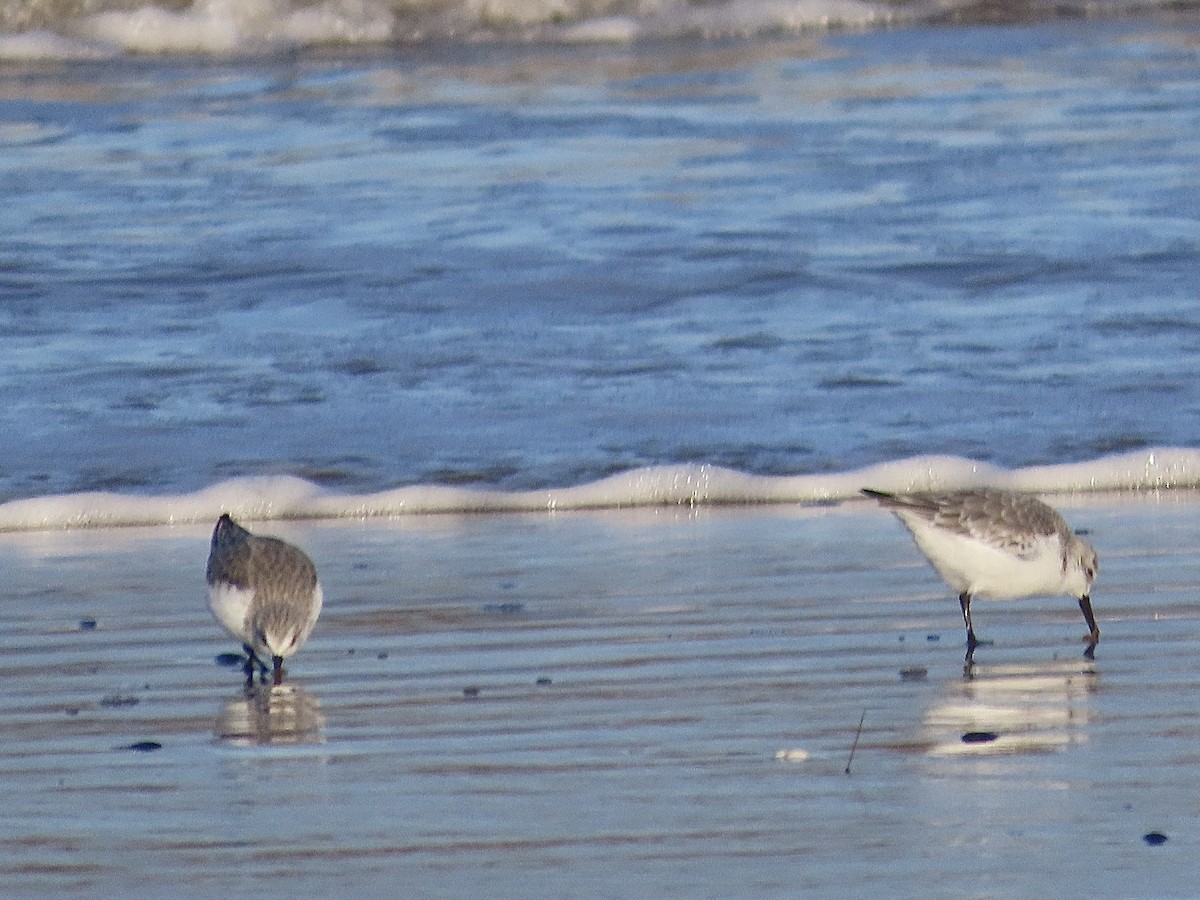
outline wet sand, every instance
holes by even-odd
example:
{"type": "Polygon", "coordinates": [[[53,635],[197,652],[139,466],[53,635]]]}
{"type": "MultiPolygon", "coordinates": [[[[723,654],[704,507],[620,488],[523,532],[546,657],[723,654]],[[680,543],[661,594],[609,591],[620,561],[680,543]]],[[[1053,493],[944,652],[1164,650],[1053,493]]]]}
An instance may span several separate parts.
{"type": "Polygon", "coordinates": [[[303,545],[319,566],[328,599],[320,624],[281,688],[244,691],[239,671],[216,661],[235,648],[208,614],[203,580],[210,526],[0,534],[0,676],[1,881],[5,896],[797,897],[1192,896],[1200,869],[1200,664],[1200,497],[1174,494],[1053,500],[1100,550],[1101,578],[1093,598],[1103,634],[1094,663],[1083,659],[1084,622],[1071,599],[976,604],[975,623],[985,645],[966,674],[958,605],[892,518],[865,502],[826,508],[781,506],[273,523],[256,527],[303,545]]]}

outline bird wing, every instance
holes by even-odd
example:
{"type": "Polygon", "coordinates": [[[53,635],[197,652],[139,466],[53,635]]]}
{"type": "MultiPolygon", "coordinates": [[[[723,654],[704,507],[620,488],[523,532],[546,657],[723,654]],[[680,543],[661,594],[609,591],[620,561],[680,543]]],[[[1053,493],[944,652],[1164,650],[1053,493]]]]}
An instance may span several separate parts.
{"type": "Polygon", "coordinates": [[[1030,558],[1043,552],[1046,542],[1067,532],[1066,525],[1054,510],[1032,497],[1001,491],[981,489],[940,493],[926,492],[898,495],[869,491],[883,506],[904,519],[911,515],[939,528],[975,539],[1021,558],[1030,558]]]}

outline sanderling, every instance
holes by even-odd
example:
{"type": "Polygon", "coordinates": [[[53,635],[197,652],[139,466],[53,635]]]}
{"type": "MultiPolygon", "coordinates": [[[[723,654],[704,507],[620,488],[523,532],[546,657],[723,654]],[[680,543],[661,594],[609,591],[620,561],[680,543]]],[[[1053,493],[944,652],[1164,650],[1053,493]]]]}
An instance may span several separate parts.
{"type": "Polygon", "coordinates": [[[971,598],[1000,599],[1067,595],[1076,597],[1088,627],[1086,656],[1091,659],[1100,636],[1091,607],[1090,591],[1099,566],[1096,552],[1087,541],[1075,535],[1056,511],[1031,496],[993,489],[893,494],[867,489],[862,492],[896,515],[911,533],[921,551],[949,586],[958,592],[967,637],[968,661],[979,642],[973,630],[970,607],[971,598]]]}
{"type": "Polygon", "coordinates": [[[207,568],[210,607],[217,620],[235,637],[241,641],[248,656],[245,668],[248,681],[252,680],[256,665],[265,675],[267,658],[271,659],[275,684],[281,684],[283,659],[295,653],[309,636],[321,611],[323,596],[314,564],[300,549],[277,538],[254,535],[223,513],[214,528],[207,568]]]}

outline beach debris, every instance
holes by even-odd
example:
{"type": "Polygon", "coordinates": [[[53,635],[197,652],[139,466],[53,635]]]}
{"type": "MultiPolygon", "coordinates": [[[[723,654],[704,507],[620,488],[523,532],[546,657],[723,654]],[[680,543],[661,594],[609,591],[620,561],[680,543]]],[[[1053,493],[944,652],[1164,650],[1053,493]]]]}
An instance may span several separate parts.
{"type": "Polygon", "coordinates": [[[481,691],[481,688],[477,686],[468,686],[463,688],[463,696],[469,698],[475,698],[479,696],[481,691]]]}
{"type": "Polygon", "coordinates": [[[117,694],[104,696],[100,701],[101,706],[107,708],[114,708],[127,707],[137,705],[140,701],[136,696],[128,695],[118,695],[117,694]]]}
{"type": "Polygon", "coordinates": [[[551,678],[547,676],[541,676],[536,679],[536,685],[541,686],[548,686],[553,683],[551,678]]]}
{"type": "Polygon", "coordinates": [[[927,667],[921,666],[911,666],[900,670],[899,674],[902,681],[920,681],[925,679],[928,675],[928,671],[927,667]]]}
{"type": "Polygon", "coordinates": [[[160,742],[149,740],[135,742],[115,749],[137,752],[153,752],[162,749],[162,745],[160,742]]]}
{"type": "Polygon", "coordinates": [[[851,767],[856,750],[860,739],[867,710],[865,707],[860,718],[848,759],[844,772],[847,775],[851,774],[851,767]]]}
{"type": "Polygon", "coordinates": [[[507,601],[509,602],[494,602],[484,603],[481,608],[483,612],[504,615],[514,615],[524,612],[524,604],[520,602],[507,601]]]}
{"type": "Polygon", "coordinates": [[[1143,835],[1143,839],[1146,844],[1150,846],[1159,846],[1167,842],[1168,838],[1165,834],[1157,831],[1152,831],[1143,835]]]}
{"type": "Polygon", "coordinates": [[[775,754],[775,759],[788,762],[802,762],[808,760],[810,756],[809,752],[801,748],[785,748],[778,750],[775,754]]]}
{"type": "Polygon", "coordinates": [[[96,619],[92,618],[86,618],[79,621],[79,629],[82,631],[88,631],[95,630],[98,624],[96,619]]]}
{"type": "Polygon", "coordinates": [[[999,738],[999,734],[991,731],[971,731],[963,734],[961,738],[963,743],[987,743],[995,741],[999,738]]]}

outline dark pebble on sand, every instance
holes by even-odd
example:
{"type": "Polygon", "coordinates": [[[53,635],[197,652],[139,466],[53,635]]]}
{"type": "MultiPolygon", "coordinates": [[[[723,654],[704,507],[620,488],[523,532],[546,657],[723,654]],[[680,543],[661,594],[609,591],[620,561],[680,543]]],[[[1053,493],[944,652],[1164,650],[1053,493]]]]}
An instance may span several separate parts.
{"type": "Polygon", "coordinates": [[[1169,839],[1166,835],[1160,832],[1155,831],[1147,833],[1143,836],[1143,840],[1150,846],[1159,846],[1165,843],[1169,839]]]}
{"type": "Polygon", "coordinates": [[[463,694],[465,697],[472,698],[478,697],[480,693],[480,688],[476,686],[468,686],[463,689],[463,694]]]}
{"type": "Polygon", "coordinates": [[[139,752],[152,752],[162,749],[162,744],[156,741],[140,741],[119,748],[117,749],[139,752]]]}
{"type": "Polygon", "coordinates": [[[961,740],[965,743],[987,743],[997,740],[999,736],[998,733],[987,731],[975,731],[963,733],[961,740]]]}
{"type": "Polygon", "coordinates": [[[545,676],[537,678],[536,683],[539,686],[548,686],[552,684],[552,679],[549,677],[543,677],[545,676]]]}
{"type": "Polygon", "coordinates": [[[97,626],[97,619],[84,619],[79,621],[79,630],[87,631],[94,630],[97,626]]]}
{"type": "Polygon", "coordinates": [[[523,603],[517,602],[502,602],[500,603],[487,603],[482,606],[482,610],[485,612],[509,615],[516,614],[522,612],[524,608],[523,603]]]}
{"type": "Polygon", "coordinates": [[[940,634],[927,634],[926,639],[927,641],[932,642],[940,641],[940,634]]]}
{"type": "Polygon", "coordinates": [[[107,708],[117,708],[137,705],[139,701],[138,697],[127,695],[109,695],[101,698],[100,705],[107,708]]]}
{"type": "Polygon", "coordinates": [[[917,681],[924,680],[928,674],[928,668],[921,666],[913,666],[900,670],[900,678],[904,681],[917,681]]]}
{"type": "Polygon", "coordinates": [[[217,665],[225,667],[240,667],[245,665],[246,661],[246,657],[236,653],[228,652],[219,654],[215,658],[217,665]]]}
{"type": "Polygon", "coordinates": [[[381,660],[385,660],[389,657],[387,652],[379,652],[377,655],[377,659],[381,660]]]}

